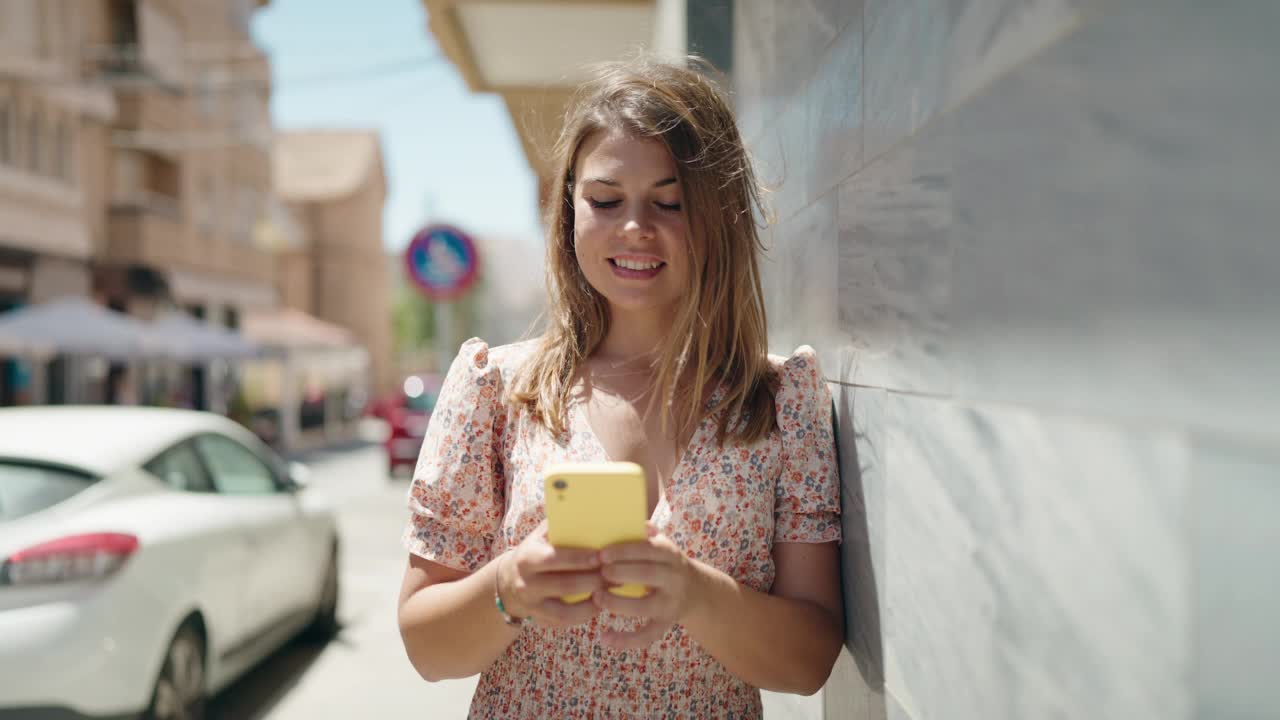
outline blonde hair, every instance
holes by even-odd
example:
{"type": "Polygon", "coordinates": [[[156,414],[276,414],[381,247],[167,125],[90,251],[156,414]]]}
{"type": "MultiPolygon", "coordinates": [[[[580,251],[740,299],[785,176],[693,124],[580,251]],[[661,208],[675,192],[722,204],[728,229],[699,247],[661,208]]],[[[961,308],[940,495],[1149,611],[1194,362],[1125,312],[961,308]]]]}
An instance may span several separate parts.
{"type": "Polygon", "coordinates": [[[523,368],[512,392],[512,401],[529,409],[544,425],[558,433],[564,430],[574,379],[581,366],[607,335],[610,319],[607,301],[589,285],[576,260],[574,249],[573,175],[580,148],[593,133],[619,129],[638,138],[660,140],[670,152],[677,167],[689,232],[690,287],[667,340],[655,355],[655,398],[683,430],[690,430],[710,414],[723,410],[716,439],[722,444],[729,435],[748,443],[762,439],[776,427],[774,398],[779,381],[767,355],[767,328],[759,268],[760,240],[755,219],[761,210],[761,192],[726,96],[705,73],[683,66],[641,57],[597,66],[594,77],[577,89],[554,152],[555,175],[544,210],[547,230],[547,325],[537,348],[523,368]],[[723,390],[714,406],[704,407],[704,397],[719,382],[723,390]]]}

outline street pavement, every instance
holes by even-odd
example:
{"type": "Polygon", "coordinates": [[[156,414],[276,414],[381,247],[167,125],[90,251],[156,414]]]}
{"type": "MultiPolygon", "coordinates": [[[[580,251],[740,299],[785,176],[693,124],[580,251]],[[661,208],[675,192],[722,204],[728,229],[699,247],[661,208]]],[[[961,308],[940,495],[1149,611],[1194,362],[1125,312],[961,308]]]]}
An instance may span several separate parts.
{"type": "MultiPolygon", "coordinates": [[[[304,459],[311,469],[309,492],[328,496],[337,510],[342,536],[342,578],[340,612],[343,628],[336,638],[322,646],[299,639],[282,649],[213,699],[208,710],[209,720],[260,720],[397,719],[450,720],[465,718],[477,678],[429,683],[419,677],[406,659],[396,623],[396,601],[407,556],[399,538],[408,514],[405,502],[408,480],[387,478],[382,448],[375,444],[317,454],[304,459]]],[[[821,695],[803,697],[764,693],[765,718],[821,718],[821,695]]]]}
{"type": "Polygon", "coordinates": [[[313,456],[305,459],[312,471],[307,492],[324,494],[335,501],[342,535],[342,578],[340,612],[343,628],[336,638],[323,646],[298,640],[285,647],[213,699],[207,715],[213,720],[322,720],[332,718],[419,718],[437,720],[465,718],[476,678],[427,684],[414,672],[405,655],[396,623],[396,600],[407,555],[399,540],[407,515],[405,500],[408,480],[387,478],[381,447],[373,445],[313,456]]]}

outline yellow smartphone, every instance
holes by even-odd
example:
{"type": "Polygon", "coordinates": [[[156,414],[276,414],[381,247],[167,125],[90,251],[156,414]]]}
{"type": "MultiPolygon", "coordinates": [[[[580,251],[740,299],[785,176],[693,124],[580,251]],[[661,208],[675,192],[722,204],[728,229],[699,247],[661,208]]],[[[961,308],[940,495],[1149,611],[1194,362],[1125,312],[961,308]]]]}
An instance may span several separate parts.
{"type": "MultiPolygon", "coordinates": [[[[602,463],[568,463],[549,466],[544,471],[546,516],[548,521],[548,539],[552,545],[599,549],[615,543],[646,539],[647,495],[644,471],[638,464],[626,462],[606,462],[602,463]]],[[[637,598],[647,593],[645,585],[631,583],[609,588],[618,596],[637,598]]],[[[560,598],[567,603],[577,603],[589,598],[591,593],[578,593],[560,598]]]]}

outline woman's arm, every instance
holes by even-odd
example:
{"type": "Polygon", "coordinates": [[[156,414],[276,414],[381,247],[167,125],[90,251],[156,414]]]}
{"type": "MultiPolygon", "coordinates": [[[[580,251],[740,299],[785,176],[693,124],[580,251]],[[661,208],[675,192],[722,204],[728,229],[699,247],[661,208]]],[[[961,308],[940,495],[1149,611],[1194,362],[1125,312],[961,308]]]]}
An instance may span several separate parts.
{"type": "Polygon", "coordinates": [[[492,664],[518,635],[519,628],[507,625],[494,607],[493,595],[495,564],[493,560],[471,575],[411,554],[401,588],[398,617],[402,639],[410,661],[419,674],[428,681],[466,677],[477,674],[492,664]]]}
{"type": "Polygon", "coordinates": [[[843,613],[836,543],[809,544],[781,542],[774,547],[776,578],[771,592],[767,594],[743,586],[718,569],[694,561],[694,581],[684,625],[688,634],[737,677],[752,685],[768,690],[812,695],[824,685],[839,654],[843,639],[843,613]]]}
{"type": "Polygon", "coordinates": [[[823,686],[838,655],[843,637],[843,613],[836,543],[776,543],[773,550],[777,577],[769,594],[749,589],[718,569],[685,556],[669,539],[658,534],[645,542],[616,545],[603,551],[604,577],[611,582],[639,582],[651,586],[651,594],[641,599],[620,598],[602,590],[594,594],[596,605],[620,614],[649,619],[646,625],[633,633],[611,633],[604,639],[617,647],[644,647],[660,638],[673,623],[682,623],[689,635],[738,678],[758,688],[811,695],[823,686]]]}
{"type": "Polygon", "coordinates": [[[472,676],[487,669],[519,635],[519,627],[507,625],[495,607],[494,596],[496,586],[508,613],[516,617],[532,617],[540,626],[563,627],[587,622],[599,611],[590,601],[570,606],[556,599],[563,595],[591,591],[603,586],[598,553],[594,550],[555,548],[545,541],[545,523],[510,553],[501,555],[470,574],[411,554],[403,581],[398,612],[399,625],[406,652],[416,671],[428,681],[472,676]]]}

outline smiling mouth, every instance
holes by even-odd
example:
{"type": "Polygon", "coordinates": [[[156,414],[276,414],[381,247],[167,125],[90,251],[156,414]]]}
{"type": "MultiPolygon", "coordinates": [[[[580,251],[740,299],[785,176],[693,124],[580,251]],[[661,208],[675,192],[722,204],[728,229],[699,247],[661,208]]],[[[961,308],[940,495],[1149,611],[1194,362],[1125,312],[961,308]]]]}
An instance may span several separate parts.
{"type": "Polygon", "coordinates": [[[655,271],[666,265],[664,262],[654,259],[638,260],[627,258],[609,258],[609,263],[615,268],[638,272],[650,272],[655,271]]]}
{"type": "Polygon", "coordinates": [[[641,259],[616,257],[607,259],[615,277],[628,280],[650,280],[658,276],[665,267],[666,263],[656,259],[650,258],[641,259]]]}

